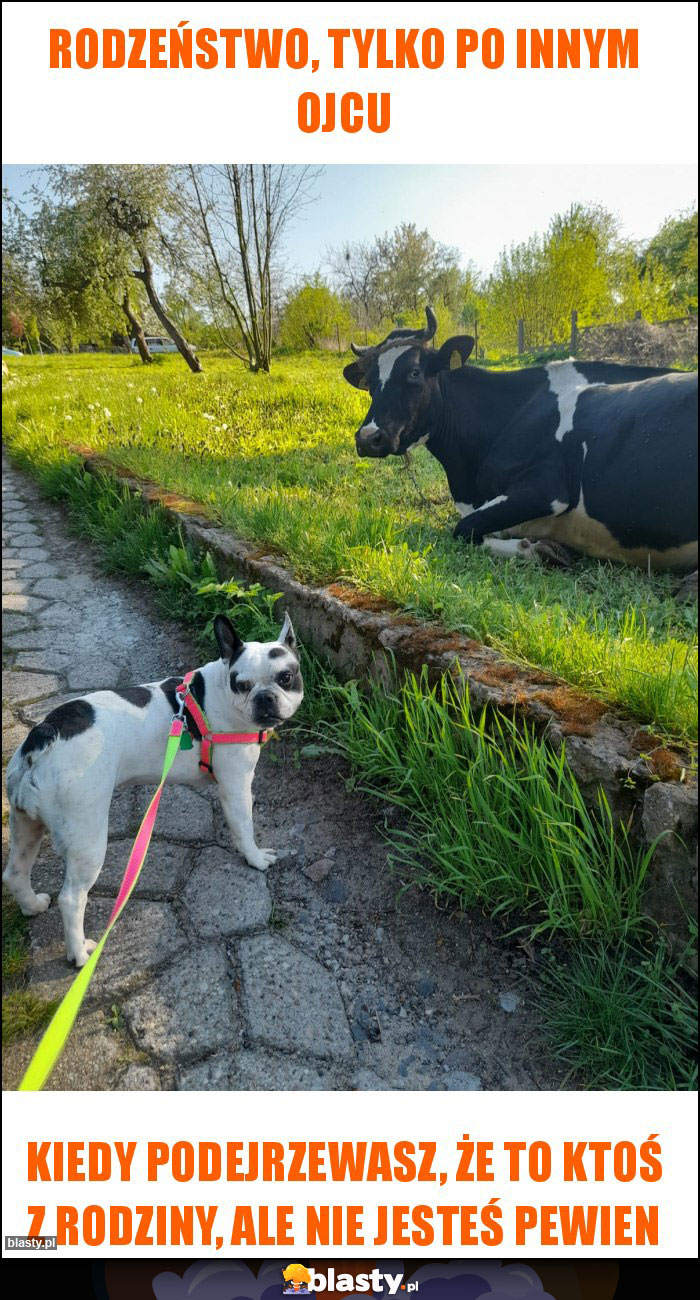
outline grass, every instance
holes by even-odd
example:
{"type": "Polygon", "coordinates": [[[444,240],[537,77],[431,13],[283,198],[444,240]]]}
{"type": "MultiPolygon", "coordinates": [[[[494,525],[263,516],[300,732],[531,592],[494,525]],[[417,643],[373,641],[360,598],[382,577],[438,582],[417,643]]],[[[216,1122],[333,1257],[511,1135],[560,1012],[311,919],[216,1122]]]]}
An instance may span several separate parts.
{"type": "Polygon", "coordinates": [[[14,899],[3,888],[2,915],[2,963],[3,985],[2,1014],[2,1043],[8,1044],[16,1041],[45,1027],[55,1012],[59,999],[47,1000],[38,996],[30,989],[23,986],[29,963],[29,944],[27,923],[14,899]]]}
{"type": "Polygon", "coordinates": [[[634,848],[623,827],[617,825],[602,790],[593,812],[586,806],[563,749],[557,754],[528,729],[501,714],[473,713],[464,683],[445,676],[432,688],[424,671],[420,679],[410,673],[388,694],[378,684],[361,693],[355,685],[327,685],[336,700],[336,716],[321,724],[321,735],[328,734],[359,775],[363,791],[404,808],[409,816],[409,829],[388,832],[392,862],[424,883],[436,897],[446,898],[461,908],[483,907],[491,915],[518,916],[532,938],[540,934],[619,936],[641,922],[643,885],[653,851],[634,848]]]}
{"type": "Polygon", "coordinates": [[[627,943],[620,943],[610,948],[602,944],[587,944],[563,966],[553,962],[543,981],[542,1010],[557,1055],[575,1076],[585,1079],[589,1088],[660,1090],[697,1088],[697,1004],[693,992],[693,979],[685,968],[685,954],[671,962],[663,944],[650,945],[646,950],[627,943]]]}
{"type": "MultiPolygon", "coordinates": [[[[349,762],[355,784],[375,799],[405,809],[403,827],[386,831],[392,860],[407,883],[419,882],[439,899],[501,916],[511,931],[524,931],[535,948],[540,979],[536,989],[554,1054],[567,1064],[578,1086],[614,1088],[695,1087],[693,1018],[694,994],[688,954],[672,958],[644,911],[643,889],[650,855],[639,850],[616,821],[603,796],[593,810],[585,803],[563,752],[557,755],[529,731],[517,728],[509,717],[473,713],[462,684],[447,677],[436,686],[410,675],[388,690],[338,682],[315,655],[303,652],[306,697],[296,720],[308,757],[340,752],[349,762]]],[[[46,492],[68,505],[73,529],[99,546],[106,569],[147,578],[163,611],[189,629],[207,658],[212,652],[211,622],[215,613],[228,608],[243,637],[267,638],[276,624],[276,593],[218,580],[211,560],[184,545],[175,525],[159,506],[148,511],[110,477],[85,475],[58,445],[41,450],[34,444],[33,468],[46,492]]],[[[53,1008],[34,1006],[25,990],[10,993],[9,1036],[44,1022],[53,1008]]],[[[29,465],[30,444],[20,447],[20,456],[29,465]]],[[[16,957],[22,962],[21,926],[16,957]]]]}
{"type": "Polygon", "coordinates": [[[352,435],[366,409],[366,399],[343,382],[340,357],[285,356],[270,376],[252,375],[228,360],[209,358],[205,374],[192,377],[178,358],[164,358],[149,368],[125,356],[31,357],[13,363],[4,392],[4,437],[13,454],[47,477],[71,460],[70,444],[91,446],[115,463],[200,502],[241,537],[286,556],[300,578],[319,583],[343,580],[418,617],[435,621],[504,650],[511,657],[551,671],[668,736],[687,742],[697,737],[697,610],[673,600],[674,581],[669,575],[648,576],[619,567],[581,559],[570,572],[551,571],[496,558],[453,541],[450,534],[455,517],[441,468],[423,449],[414,455],[410,475],[400,461],[366,462],[355,456],[352,435]]]}

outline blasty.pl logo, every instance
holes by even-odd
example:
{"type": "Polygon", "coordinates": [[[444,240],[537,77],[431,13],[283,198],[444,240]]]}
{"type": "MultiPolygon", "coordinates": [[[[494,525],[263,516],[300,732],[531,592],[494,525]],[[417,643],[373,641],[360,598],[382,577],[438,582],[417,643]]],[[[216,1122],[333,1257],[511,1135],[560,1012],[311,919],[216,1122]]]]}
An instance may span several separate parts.
{"type": "Polygon", "coordinates": [[[396,1296],[400,1292],[418,1292],[418,1282],[403,1283],[403,1273],[384,1273],[376,1268],[368,1273],[343,1273],[331,1268],[324,1272],[306,1268],[304,1264],[292,1263],[283,1272],[283,1284],[282,1293],[286,1296],[304,1296],[327,1291],[331,1293],[346,1292],[356,1294],[365,1292],[374,1295],[396,1296]]]}

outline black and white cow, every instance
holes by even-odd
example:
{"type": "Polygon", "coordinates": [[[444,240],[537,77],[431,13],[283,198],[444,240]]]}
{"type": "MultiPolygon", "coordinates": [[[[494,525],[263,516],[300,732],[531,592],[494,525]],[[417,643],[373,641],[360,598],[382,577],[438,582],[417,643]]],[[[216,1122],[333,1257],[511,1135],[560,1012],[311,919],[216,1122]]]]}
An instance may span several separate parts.
{"type": "Polygon", "coordinates": [[[358,359],[343,370],[347,381],[371,394],[371,407],[355,438],[358,455],[385,458],[425,445],[444,467],[460,519],[454,535],[500,554],[529,553],[533,542],[549,538],[586,555],[654,569],[690,570],[697,566],[697,374],[598,362],[561,361],[509,372],[495,372],[464,365],[475,341],[466,335],[450,338],[438,349],[429,345],[438,325],[429,307],[424,331],[394,331],[378,346],[354,350],[358,359]]]}

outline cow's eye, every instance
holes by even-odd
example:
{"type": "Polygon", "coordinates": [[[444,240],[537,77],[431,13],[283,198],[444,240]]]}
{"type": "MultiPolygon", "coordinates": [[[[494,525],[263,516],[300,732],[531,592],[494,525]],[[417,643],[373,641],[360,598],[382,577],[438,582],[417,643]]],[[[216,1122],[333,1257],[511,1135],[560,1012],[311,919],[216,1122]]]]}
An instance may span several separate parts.
{"type": "Polygon", "coordinates": [[[408,376],[409,381],[415,381],[421,379],[421,370],[418,368],[414,368],[409,371],[408,376]]]}

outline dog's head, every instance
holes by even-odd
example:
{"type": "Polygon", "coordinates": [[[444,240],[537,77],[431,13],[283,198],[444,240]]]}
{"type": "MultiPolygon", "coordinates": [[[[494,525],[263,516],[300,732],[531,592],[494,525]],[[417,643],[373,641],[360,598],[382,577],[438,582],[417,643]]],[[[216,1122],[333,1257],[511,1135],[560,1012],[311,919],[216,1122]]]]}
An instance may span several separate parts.
{"type": "Polygon", "coordinates": [[[214,630],[221,656],[225,664],[235,713],[243,716],[256,728],[272,728],[292,717],[303,700],[303,686],[294,631],[290,618],[286,615],[277,640],[268,642],[243,642],[230,620],[225,615],[218,615],[214,621],[214,630]]]}

